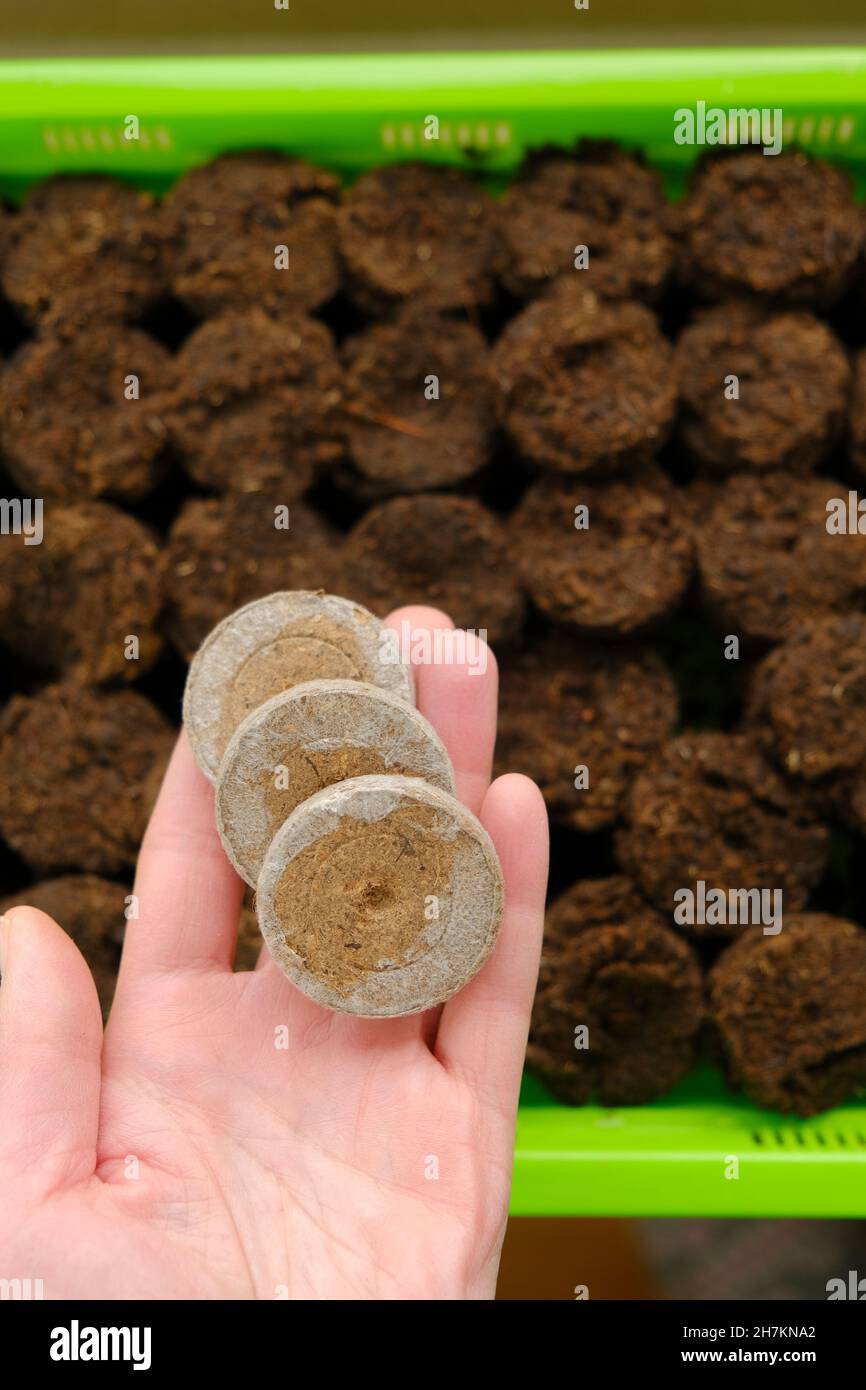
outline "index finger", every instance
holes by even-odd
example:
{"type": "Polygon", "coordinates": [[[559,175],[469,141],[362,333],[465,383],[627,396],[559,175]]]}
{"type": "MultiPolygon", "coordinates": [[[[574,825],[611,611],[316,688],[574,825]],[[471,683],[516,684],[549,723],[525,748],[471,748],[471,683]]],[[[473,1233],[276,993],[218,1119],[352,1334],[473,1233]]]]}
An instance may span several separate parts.
{"type": "Polygon", "coordinates": [[[458,798],[477,815],[490,784],[496,732],[498,688],[498,670],[493,652],[479,635],[455,628],[449,616],[432,607],[409,606],[394,610],[384,622],[398,634],[402,654],[410,658],[415,676],[418,709],[437,730],[454,767],[458,798]]]}

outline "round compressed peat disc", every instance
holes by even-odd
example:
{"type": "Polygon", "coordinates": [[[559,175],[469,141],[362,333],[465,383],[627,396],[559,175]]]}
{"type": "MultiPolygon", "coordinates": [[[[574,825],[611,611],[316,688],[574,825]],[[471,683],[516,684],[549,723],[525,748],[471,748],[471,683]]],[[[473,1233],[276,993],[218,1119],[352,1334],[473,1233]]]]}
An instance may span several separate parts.
{"type": "Polygon", "coordinates": [[[217,785],[216,817],[220,836],[231,862],[246,882],[255,887],[268,846],[282,823],[300,803],[323,788],[346,779],[371,774],[396,774],[421,778],[450,793],[455,791],[453,771],[446,750],[429,722],[405,701],[360,681],[317,681],[305,682],[279,694],[251,713],[236,730],[221,762],[217,785]]]}
{"type": "Polygon", "coordinates": [[[452,996],[473,977],[492,950],[499,929],[503,899],[502,875],[492,841],[476,818],[449,793],[413,777],[371,775],[350,779],[324,789],[300,804],[279,829],[265,857],[257,886],[256,905],[260,928],[271,953],[284,974],[312,1000],[334,1010],[366,1017],[402,1016],[425,1010],[452,996]]]}
{"type": "Polygon", "coordinates": [[[362,606],[337,596],[311,591],[285,591],[253,601],[225,618],[208,636],[192,660],[184,694],[184,721],[196,759],[210,781],[216,781],[220,762],[235,729],[253,710],[292,686],[315,679],[357,680],[375,685],[414,706],[413,680],[410,668],[400,659],[396,644],[382,622],[362,606]]]}

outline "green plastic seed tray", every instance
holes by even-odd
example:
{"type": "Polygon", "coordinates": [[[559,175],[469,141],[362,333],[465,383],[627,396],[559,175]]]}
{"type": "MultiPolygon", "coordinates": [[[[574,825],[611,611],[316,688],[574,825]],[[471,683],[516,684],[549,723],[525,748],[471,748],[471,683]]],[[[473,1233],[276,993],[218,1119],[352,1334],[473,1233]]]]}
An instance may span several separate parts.
{"type": "MultiPolygon", "coordinates": [[[[781,110],[784,141],[844,165],[862,193],[866,184],[866,48],[823,48],[356,55],[319,56],[81,59],[0,62],[0,194],[18,199],[32,181],[58,171],[108,171],[161,191],[185,169],[228,149],[266,146],[294,151],[350,177],[375,164],[416,158],[475,167],[496,184],[514,169],[526,149],[549,142],[568,145],[580,136],[609,137],[642,149],[676,195],[701,147],[674,142],[675,112],[684,108],[781,110]]],[[[524,1083],[518,1122],[512,1212],[519,1215],[866,1217],[866,1105],[850,1105],[809,1121],[795,1121],[760,1110],[726,1091],[717,1073],[701,1068],[671,1095],[651,1105],[615,1110],[561,1107],[529,1076],[524,1083]]]]}

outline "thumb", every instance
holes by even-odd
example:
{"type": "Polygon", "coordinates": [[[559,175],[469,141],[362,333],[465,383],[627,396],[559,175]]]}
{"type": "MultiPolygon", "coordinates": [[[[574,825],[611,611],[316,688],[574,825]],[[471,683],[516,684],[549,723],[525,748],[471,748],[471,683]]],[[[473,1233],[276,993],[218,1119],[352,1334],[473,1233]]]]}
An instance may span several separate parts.
{"type": "Polygon", "coordinates": [[[91,1175],[95,1169],[101,1069],[102,1021],[95,986],[87,965],[71,938],[48,915],[29,907],[15,907],[0,919],[0,1164],[23,1168],[51,1188],[66,1186],[91,1175]]]}

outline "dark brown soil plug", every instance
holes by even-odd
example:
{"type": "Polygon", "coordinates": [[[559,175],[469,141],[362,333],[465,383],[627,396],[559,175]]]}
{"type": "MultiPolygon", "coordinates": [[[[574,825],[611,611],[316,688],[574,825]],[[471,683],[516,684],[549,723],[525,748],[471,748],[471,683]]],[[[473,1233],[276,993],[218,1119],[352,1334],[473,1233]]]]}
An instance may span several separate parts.
{"type": "Polygon", "coordinates": [[[271,313],[304,311],[318,308],[337,293],[342,277],[336,246],[336,211],[341,189],[336,176],[299,158],[291,158],[273,151],[230,153],[186,173],[174,187],[165,204],[164,216],[176,242],[173,279],[174,293],[197,315],[205,317],[258,304],[271,313]]]}
{"type": "Polygon", "coordinates": [[[673,209],[667,206],[659,174],[613,144],[583,141],[574,152],[547,148],[530,153],[502,198],[500,222],[507,260],[502,279],[512,294],[525,299],[534,297],[558,276],[575,276],[583,286],[606,298],[658,299],[669,281],[674,266],[673,209]]]}
{"type": "Polygon", "coordinates": [[[175,737],[168,722],[142,695],[132,691],[95,692],[61,685],[46,688],[33,697],[14,695],[0,716],[0,833],[36,874],[47,874],[69,869],[112,875],[126,871],[135,862],[143,832],[175,737]]]}
{"type": "Polygon", "coordinates": [[[521,772],[538,781],[552,816],[581,831],[594,831],[611,825],[617,818],[625,793],[650,754],[672,733],[677,716],[677,696],[673,680],[659,655],[644,648],[607,648],[563,636],[551,636],[503,658],[500,682],[500,708],[496,758],[497,772],[521,772]]]}
{"type": "Polygon", "coordinates": [[[616,877],[579,883],[558,899],[548,911],[538,989],[532,1016],[527,1063],[553,1093],[568,1104],[581,1104],[593,1098],[605,1105],[641,1104],[660,1097],[685,1077],[695,1062],[697,1037],[703,1011],[701,971],[693,948],[665,926],[664,918],[645,906],[627,880],[616,877]]]}
{"type": "Polygon", "coordinates": [[[687,281],[699,297],[717,299],[745,294],[796,305],[825,307],[836,302],[854,278],[864,239],[864,223],[852,197],[850,181],[842,171],[799,152],[784,152],[772,158],[750,151],[707,160],[699,170],[682,210],[687,281]]]}
{"type": "Polygon", "coordinates": [[[119,679],[131,682],[154,664],[163,644],[157,626],[163,599],[163,561],[157,542],[148,528],[128,514],[104,502],[47,502],[43,511],[41,544],[27,545],[21,537],[4,537],[0,576],[0,637],[11,650],[41,669],[83,684],[119,679]]]}
{"type": "Polygon", "coordinates": [[[729,946],[710,972],[708,1005],[712,1030],[731,1083],[744,1091],[757,1104],[782,1113],[814,1115],[866,1092],[866,931],[842,918],[806,912],[788,919],[778,937],[747,936],[729,946]]]}
{"type": "Polygon", "coordinates": [[[573,473],[635,465],[649,460],[665,441],[673,420],[676,398],[672,350],[651,311],[641,304],[607,302],[569,282],[559,282],[553,293],[529,305],[506,328],[494,349],[492,367],[500,393],[500,417],[515,447],[527,459],[554,471],[573,473]]]}

